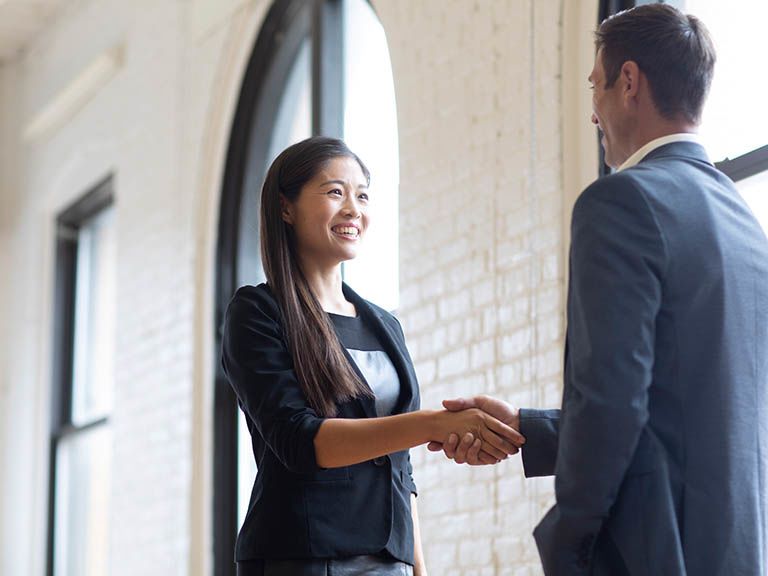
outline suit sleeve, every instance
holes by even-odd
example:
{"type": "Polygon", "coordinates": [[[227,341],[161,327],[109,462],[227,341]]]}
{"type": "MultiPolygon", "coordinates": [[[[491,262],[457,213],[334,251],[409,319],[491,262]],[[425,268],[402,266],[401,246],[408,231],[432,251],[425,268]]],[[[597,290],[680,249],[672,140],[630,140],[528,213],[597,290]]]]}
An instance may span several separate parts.
{"type": "Polygon", "coordinates": [[[614,502],[648,418],[648,390],[652,380],[656,317],[661,307],[662,285],[667,260],[665,243],[656,219],[641,190],[629,174],[617,174],[596,182],[582,194],[573,212],[568,313],[568,354],[555,474],[556,503],[534,532],[546,575],[587,574],[591,565],[595,540],[614,502]]]}
{"type": "Polygon", "coordinates": [[[548,410],[520,409],[519,415],[520,419],[520,433],[527,439],[522,448],[522,460],[525,477],[532,477],[549,476],[555,474],[555,465],[557,456],[560,410],[548,410]]]}
{"type": "Polygon", "coordinates": [[[296,473],[308,473],[318,470],[313,440],[323,420],[309,405],[297,379],[293,366],[292,357],[282,338],[276,309],[255,291],[246,295],[241,292],[236,293],[227,310],[223,332],[222,361],[224,371],[237,396],[240,406],[252,421],[269,448],[286,468],[296,473]]]}

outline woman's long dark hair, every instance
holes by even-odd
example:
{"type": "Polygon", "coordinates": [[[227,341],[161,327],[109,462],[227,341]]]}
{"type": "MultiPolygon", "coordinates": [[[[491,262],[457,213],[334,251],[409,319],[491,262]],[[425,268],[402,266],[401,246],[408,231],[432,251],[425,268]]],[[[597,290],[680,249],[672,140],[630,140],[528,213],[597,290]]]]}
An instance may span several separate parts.
{"type": "Polygon", "coordinates": [[[313,137],[288,147],[271,164],[264,182],[261,197],[261,242],[262,262],[268,283],[277,300],[281,310],[285,336],[292,355],[299,382],[310,404],[319,415],[326,417],[336,416],[336,404],[371,393],[349,364],[328,316],[323,310],[311,289],[299,265],[294,228],[283,220],[281,197],[290,202],[295,202],[305,185],[332,159],[342,157],[354,158],[358,163],[368,181],[371,175],[365,165],[341,140],[323,137],[313,137]]]}

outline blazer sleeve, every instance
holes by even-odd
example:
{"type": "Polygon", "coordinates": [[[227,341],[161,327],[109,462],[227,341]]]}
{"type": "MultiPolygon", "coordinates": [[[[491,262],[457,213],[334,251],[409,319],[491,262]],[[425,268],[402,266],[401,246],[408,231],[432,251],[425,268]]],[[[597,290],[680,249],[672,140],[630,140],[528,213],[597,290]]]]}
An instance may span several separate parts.
{"type": "Polygon", "coordinates": [[[651,384],[654,361],[656,317],[661,307],[662,283],[668,260],[665,242],[652,209],[638,183],[626,172],[601,179],[586,190],[575,205],[572,221],[568,315],[568,358],[566,362],[564,394],[555,472],[556,503],[534,532],[546,575],[587,574],[591,567],[595,540],[614,503],[648,417],[648,390],[651,384]]]}
{"type": "MultiPolygon", "coordinates": [[[[413,400],[410,408],[414,411],[420,410],[420,392],[418,383],[410,354],[408,350],[402,325],[397,317],[393,314],[388,314],[392,319],[396,328],[396,332],[400,339],[402,344],[402,349],[404,357],[410,371],[412,371],[414,387],[413,396],[413,400]]],[[[414,495],[418,496],[418,489],[413,476],[413,468],[410,456],[410,451],[408,451],[407,458],[407,478],[410,490],[414,495]]]]}
{"type": "Polygon", "coordinates": [[[554,474],[557,455],[560,414],[560,410],[548,410],[520,409],[519,413],[520,421],[520,433],[527,439],[522,448],[522,460],[525,477],[532,477],[549,476],[554,474]]]}
{"type": "Polygon", "coordinates": [[[241,407],[252,421],[268,447],[286,468],[297,473],[309,473],[319,469],[315,457],[314,438],[323,421],[309,405],[295,374],[292,357],[282,337],[277,306],[260,288],[247,287],[238,291],[228,306],[223,329],[222,356],[223,369],[238,398],[241,407]]]}

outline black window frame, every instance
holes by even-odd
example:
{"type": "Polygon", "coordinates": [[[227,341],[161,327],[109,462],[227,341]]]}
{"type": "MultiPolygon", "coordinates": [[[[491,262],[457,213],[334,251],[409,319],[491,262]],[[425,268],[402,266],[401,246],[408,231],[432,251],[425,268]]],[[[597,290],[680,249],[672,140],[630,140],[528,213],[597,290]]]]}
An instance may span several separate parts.
{"type": "Polygon", "coordinates": [[[768,170],[768,144],[732,159],[727,158],[715,163],[716,167],[727,175],[735,182],[739,181],[768,170]]]}
{"type": "MultiPolygon", "coordinates": [[[[768,170],[768,142],[767,144],[732,159],[727,157],[715,162],[715,166],[735,182],[745,179],[768,170]]],[[[630,9],[639,5],[652,3],[648,0],[601,0],[598,15],[598,25],[606,18],[620,11],[630,9]]],[[[611,174],[611,169],[604,163],[604,151],[599,141],[600,137],[598,133],[599,167],[600,176],[611,174]]],[[[667,3],[674,4],[674,2],[666,2],[659,0],[659,3],[667,3]]]]}
{"type": "Polygon", "coordinates": [[[75,425],[72,420],[72,412],[75,322],[75,300],[77,292],[77,260],[79,231],[83,224],[114,204],[113,176],[109,175],[58,215],[56,221],[55,273],[54,289],[53,346],[49,452],[49,481],[48,492],[46,570],[47,576],[54,576],[55,524],[57,465],[57,450],[59,443],[63,440],[107,424],[110,416],[95,418],[83,424],[75,425]]]}
{"type": "MultiPolygon", "coordinates": [[[[222,185],[216,259],[215,320],[216,331],[214,336],[215,358],[220,358],[223,319],[228,303],[237,287],[243,240],[240,235],[241,211],[245,196],[252,206],[256,206],[260,189],[252,184],[263,180],[267,167],[267,154],[282,91],[303,42],[308,39],[311,43],[312,135],[343,137],[344,85],[344,24],[345,0],[275,0],[264,19],[246,69],[231,130],[222,185]]],[[[217,360],[214,374],[213,487],[213,564],[215,576],[235,576],[234,554],[237,532],[237,480],[238,404],[221,366],[217,360]]],[[[258,241],[256,232],[250,229],[248,233],[258,241]]]]}

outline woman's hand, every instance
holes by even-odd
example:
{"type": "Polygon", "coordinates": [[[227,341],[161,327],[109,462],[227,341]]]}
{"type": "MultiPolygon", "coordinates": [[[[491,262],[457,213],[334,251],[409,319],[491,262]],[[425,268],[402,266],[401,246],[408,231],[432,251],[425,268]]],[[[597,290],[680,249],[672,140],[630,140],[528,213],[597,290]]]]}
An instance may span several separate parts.
{"type": "MultiPolygon", "coordinates": [[[[460,440],[457,434],[450,434],[447,444],[433,441],[428,443],[428,450],[435,452],[443,451],[446,457],[453,460],[458,464],[467,463],[471,465],[478,465],[497,464],[499,461],[481,450],[481,442],[469,434],[460,440]]],[[[520,431],[520,418],[518,409],[502,400],[485,395],[481,395],[470,398],[462,398],[443,401],[443,406],[450,411],[458,411],[470,408],[478,408],[516,430],[520,431]]]]}
{"type": "Polygon", "coordinates": [[[434,441],[446,444],[451,434],[456,434],[459,438],[466,439],[470,433],[474,443],[480,442],[479,448],[484,452],[497,460],[503,460],[509,455],[517,453],[520,447],[525,441],[524,437],[514,429],[483,411],[477,408],[468,409],[454,412],[442,411],[437,413],[434,441]]]}

